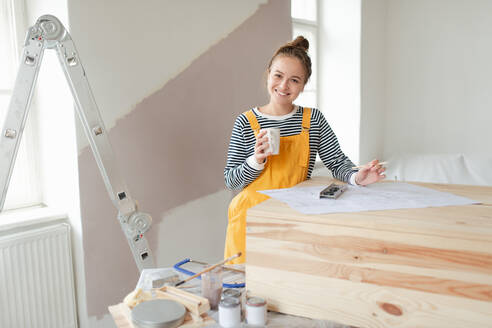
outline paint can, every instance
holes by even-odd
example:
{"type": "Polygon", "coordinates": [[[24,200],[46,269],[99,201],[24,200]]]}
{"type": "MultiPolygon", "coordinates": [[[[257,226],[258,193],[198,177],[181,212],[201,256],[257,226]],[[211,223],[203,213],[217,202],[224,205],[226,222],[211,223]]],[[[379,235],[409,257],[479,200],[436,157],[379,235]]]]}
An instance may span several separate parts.
{"type": "Polygon", "coordinates": [[[248,324],[254,325],[258,325],[262,326],[266,324],[267,320],[267,309],[266,302],[263,298],[257,297],[249,297],[246,302],[246,320],[248,324]]]}
{"type": "Polygon", "coordinates": [[[221,300],[218,307],[219,309],[219,323],[221,327],[234,327],[239,325],[241,321],[241,317],[240,302],[238,298],[226,297],[221,300]]]}

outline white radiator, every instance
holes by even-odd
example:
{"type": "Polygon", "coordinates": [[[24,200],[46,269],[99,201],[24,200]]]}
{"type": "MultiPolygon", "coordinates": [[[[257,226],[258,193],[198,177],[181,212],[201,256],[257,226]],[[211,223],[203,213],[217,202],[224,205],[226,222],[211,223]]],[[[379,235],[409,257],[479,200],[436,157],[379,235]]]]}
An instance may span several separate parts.
{"type": "Polygon", "coordinates": [[[44,328],[73,328],[77,327],[74,284],[69,224],[60,223],[52,225],[0,236],[0,327],[7,328],[39,327],[44,328]]]}

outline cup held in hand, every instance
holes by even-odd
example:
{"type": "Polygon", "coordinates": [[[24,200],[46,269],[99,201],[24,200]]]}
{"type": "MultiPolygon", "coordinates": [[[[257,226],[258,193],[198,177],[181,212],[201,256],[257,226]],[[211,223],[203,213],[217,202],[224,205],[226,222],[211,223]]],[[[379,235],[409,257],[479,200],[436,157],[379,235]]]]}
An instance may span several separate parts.
{"type": "Polygon", "coordinates": [[[272,153],[270,154],[275,155],[279,154],[280,138],[280,129],[276,128],[266,128],[268,129],[264,129],[268,132],[266,134],[268,138],[269,148],[265,151],[268,153],[272,153]]]}

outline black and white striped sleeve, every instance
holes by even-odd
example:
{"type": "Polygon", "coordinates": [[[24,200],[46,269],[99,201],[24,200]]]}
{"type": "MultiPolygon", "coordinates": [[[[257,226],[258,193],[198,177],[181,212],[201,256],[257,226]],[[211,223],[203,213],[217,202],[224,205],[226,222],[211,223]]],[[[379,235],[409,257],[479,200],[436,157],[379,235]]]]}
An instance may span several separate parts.
{"type": "Polygon", "coordinates": [[[254,153],[255,137],[247,119],[243,113],[235,121],[228,150],[227,162],[224,171],[225,186],[232,190],[241,190],[255,180],[261,173],[262,169],[255,168],[248,164],[247,158],[255,154],[254,153]]]}
{"type": "Polygon", "coordinates": [[[351,169],[354,165],[350,159],[343,153],[340,147],[336,136],[321,112],[317,111],[319,115],[318,123],[320,128],[320,142],[318,152],[321,159],[326,167],[331,170],[333,175],[335,178],[345,182],[349,182],[352,175],[358,171],[351,169]]]}

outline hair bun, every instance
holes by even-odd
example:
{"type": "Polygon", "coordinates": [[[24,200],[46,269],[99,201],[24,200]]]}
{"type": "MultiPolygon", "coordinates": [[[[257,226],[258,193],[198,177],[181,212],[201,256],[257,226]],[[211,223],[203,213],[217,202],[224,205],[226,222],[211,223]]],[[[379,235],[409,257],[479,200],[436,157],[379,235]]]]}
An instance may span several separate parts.
{"type": "Polygon", "coordinates": [[[303,36],[297,36],[296,39],[288,43],[289,46],[297,47],[302,49],[307,52],[309,48],[309,41],[303,36]]]}
{"type": "Polygon", "coordinates": [[[298,36],[292,41],[285,44],[278,49],[277,50],[272,57],[268,65],[267,70],[269,72],[275,59],[279,56],[285,56],[290,57],[297,58],[303,66],[306,74],[305,76],[304,83],[308,83],[307,82],[312,73],[312,67],[311,60],[307,52],[309,48],[309,41],[303,36],[298,36]]]}

